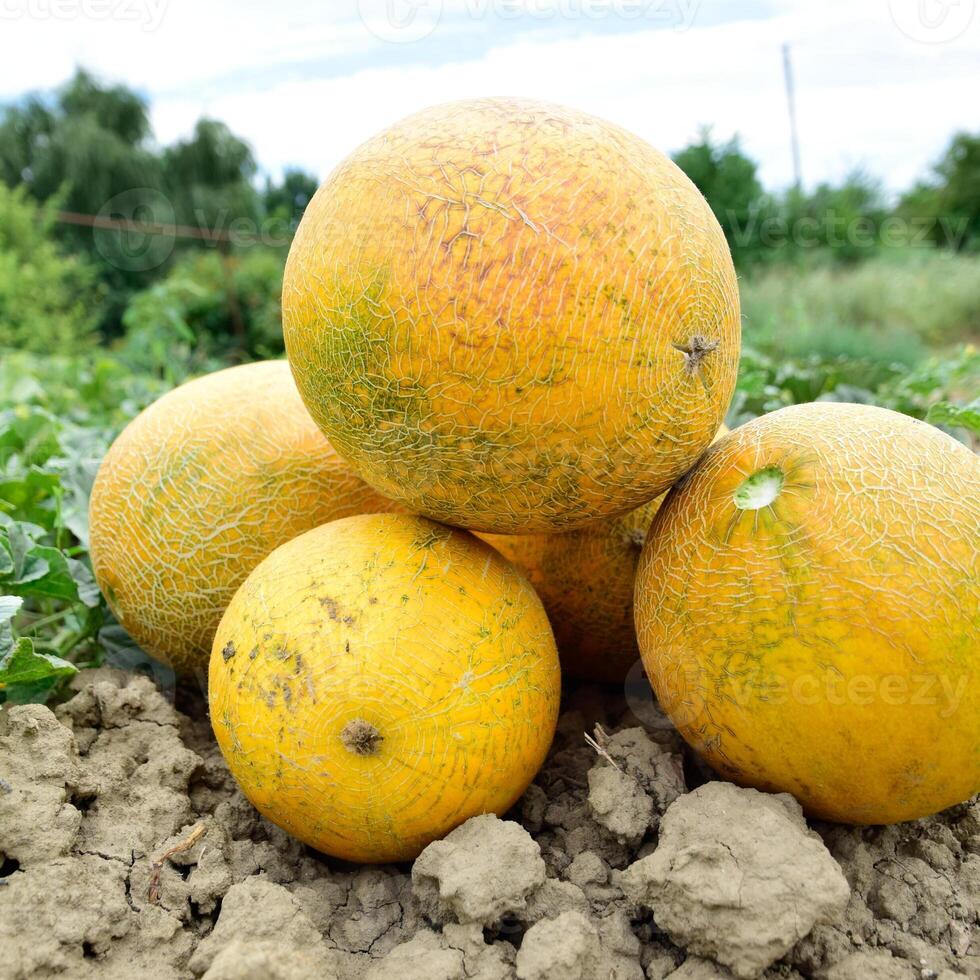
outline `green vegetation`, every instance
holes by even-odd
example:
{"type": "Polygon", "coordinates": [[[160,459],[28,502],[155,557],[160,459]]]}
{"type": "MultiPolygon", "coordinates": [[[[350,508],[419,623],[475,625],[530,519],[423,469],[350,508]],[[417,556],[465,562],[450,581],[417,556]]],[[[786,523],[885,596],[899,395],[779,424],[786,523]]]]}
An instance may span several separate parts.
{"type": "MultiPolygon", "coordinates": [[[[0,184],[19,188],[36,203],[49,205],[48,234],[64,249],[82,255],[95,272],[104,294],[101,304],[88,308],[104,337],[110,339],[121,333],[124,314],[133,294],[162,279],[187,251],[221,251],[233,265],[243,253],[258,248],[284,248],[318,181],[299,170],[288,170],[281,181],[266,180],[263,190],[257,183],[257,165],[250,147],[220,122],[200,119],[191,137],[161,148],[153,139],[147,103],[142,96],[121,86],[104,85],[82,70],[68,83],[53,93],[31,94],[0,110],[0,184]]],[[[234,337],[233,316],[226,319],[227,332],[234,337]]]]}
{"type": "Polygon", "coordinates": [[[712,142],[709,131],[703,131],[698,141],[675,155],[674,159],[704,194],[725,232],[737,266],[744,273],[769,265],[851,264],[888,252],[939,248],[975,255],[980,248],[980,134],[958,133],[926,179],[915,185],[891,206],[879,182],[861,170],[853,171],[839,186],[823,183],[809,193],[793,187],[781,194],[764,191],[757,176],[757,164],[743,154],[737,139],[721,144],[712,142]]]}
{"type": "Polygon", "coordinates": [[[882,364],[918,364],[934,350],[945,351],[980,338],[980,257],[930,249],[878,254],[861,264],[845,266],[822,264],[805,271],[789,266],[771,266],[745,278],[740,285],[746,342],[774,357],[805,358],[814,355],[824,358],[845,357],[882,364]]]}
{"type": "Polygon", "coordinates": [[[94,349],[74,356],[37,356],[25,353],[5,354],[0,371],[0,699],[22,701],[43,700],[82,665],[99,663],[107,647],[119,650],[133,647],[108,611],[92,577],[87,555],[89,494],[100,461],[112,438],[126,421],[166,390],[167,385],[133,371],[125,362],[94,349]]]}
{"type": "Polygon", "coordinates": [[[95,270],[84,257],[66,255],[51,238],[53,214],[52,207],[38,207],[29,200],[23,187],[10,188],[0,183],[0,348],[45,351],[55,350],[72,351],[88,345],[93,338],[101,292],[97,286],[95,270]]]}

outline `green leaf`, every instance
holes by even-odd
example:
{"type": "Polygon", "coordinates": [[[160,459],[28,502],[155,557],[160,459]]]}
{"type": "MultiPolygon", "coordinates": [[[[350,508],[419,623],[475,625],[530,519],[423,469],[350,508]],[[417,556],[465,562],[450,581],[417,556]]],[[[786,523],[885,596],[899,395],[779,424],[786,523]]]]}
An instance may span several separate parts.
{"type": "Polygon", "coordinates": [[[23,598],[3,594],[0,598],[0,625],[7,623],[16,615],[23,603],[23,598]]]}
{"type": "MultiPolygon", "coordinates": [[[[101,456],[83,455],[68,455],[61,470],[61,484],[64,494],[62,501],[62,520],[64,524],[84,546],[88,547],[89,535],[88,512],[92,487],[101,461],[101,456]]],[[[104,446],[99,446],[100,451],[104,452],[104,446]]]]}
{"type": "Polygon", "coordinates": [[[101,592],[88,565],[81,561],[71,558],[67,558],[67,567],[75,583],[77,597],[87,608],[94,608],[98,606],[101,600],[101,592]]]}
{"type": "Polygon", "coordinates": [[[18,595],[42,597],[75,601],[80,598],[77,584],[65,555],[58,549],[37,543],[37,538],[44,533],[42,528],[22,522],[10,522],[0,528],[0,586],[7,592],[18,595]]]}
{"type": "Polygon", "coordinates": [[[0,412],[0,449],[15,451],[26,461],[27,465],[41,465],[54,455],[60,452],[61,447],[59,437],[60,423],[46,412],[21,405],[14,409],[0,412]]]}
{"type": "Polygon", "coordinates": [[[934,424],[963,428],[980,437],[980,397],[970,403],[965,405],[959,405],[948,402],[941,402],[930,407],[927,416],[927,421],[934,424]]]}
{"type": "Polygon", "coordinates": [[[77,668],[67,661],[55,656],[35,653],[33,641],[25,637],[16,641],[11,651],[0,662],[0,690],[7,692],[14,687],[49,683],[77,673],[77,668]]]}
{"type": "Polygon", "coordinates": [[[0,482],[0,498],[6,510],[22,520],[38,523],[49,529],[53,527],[56,510],[54,503],[55,496],[60,491],[61,481],[57,474],[43,471],[35,467],[18,476],[9,476],[0,482]]]}
{"type": "Polygon", "coordinates": [[[11,622],[23,604],[23,598],[3,594],[0,598],[0,659],[5,658],[13,647],[13,636],[11,622]]]}
{"type": "Polygon", "coordinates": [[[0,535],[0,542],[5,540],[6,550],[12,562],[12,567],[6,578],[7,585],[23,585],[40,578],[48,572],[48,566],[43,556],[35,554],[35,539],[30,526],[20,522],[12,522],[0,535]]]}

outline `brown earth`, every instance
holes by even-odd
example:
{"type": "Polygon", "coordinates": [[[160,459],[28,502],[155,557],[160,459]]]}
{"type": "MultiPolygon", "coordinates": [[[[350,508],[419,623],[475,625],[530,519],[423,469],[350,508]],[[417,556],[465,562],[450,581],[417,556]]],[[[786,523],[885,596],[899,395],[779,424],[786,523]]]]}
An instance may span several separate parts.
{"type": "Polygon", "coordinates": [[[239,980],[318,977],[348,980],[664,980],[716,980],[730,976],[830,980],[949,980],[980,977],[980,797],[927,820],[890,827],[858,828],[806,823],[795,801],[711,781],[648,700],[582,687],[567,693],[556,741],[545,767],[509,818],[477,817],[425,850],[412,866],[360,867],[321,857],[262,819],[235,788],[213,740],[200,694],[179,689],[176,710],[150,679],[105,668],[78,675],[73,698],[54,712],[40,705],[4,708],[0,719],[0,976],[239,980]]]}

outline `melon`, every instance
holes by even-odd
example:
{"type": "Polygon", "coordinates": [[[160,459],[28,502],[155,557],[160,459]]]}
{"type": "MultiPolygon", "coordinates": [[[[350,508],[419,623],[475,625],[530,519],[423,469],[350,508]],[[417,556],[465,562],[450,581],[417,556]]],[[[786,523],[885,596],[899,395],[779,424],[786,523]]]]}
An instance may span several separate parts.
{"type": "Polygon", "coordinates": [[[620,127],[573,109],[515,99],[487,99],[440,106],[409,117],[358,148],[327,178],[307,209],[291,248],[285,272],[283,308],[285,346],[303,400],[333,445],[372,486],[416,512],[459,526],[496,533],[570,530],[599,518],[627,513],[662,493],[691,466],[718,430],[733,392],[741,344],[736,275],[723,233],[698,189],[666,156],[620,127]]]}
{"type": "Polygon", "coordinates": [[[305,410],[285,361],[269,361],[226,369],[184,384],[163,396],[131,422],[112,445],[98,471],[90,501],[90,547],[95,578],[119,622],[148,653],[184,674],[206,671],[214,633],[226,606],[249,572],[278,545],[330,519],[397,508],[358,478],[332,448],[305,410]]]}
{"type": "Polygon", "coordinates": [[[661,704],[689,743],[721,774],[742,785],[793,794],[813,817],[858,824],[891,823],[922,817],[969,798],[980,787],[980,460],[966,447],[932,426],[879,407],[816,403],[786,408],[744,425],[709,450],[688,477],[669,494],[653,523],[637,572],[635,614],[642,659],[661,704]]]}
{"type": "Polygon", "coordinates": [[[210,715],[219,746],[242,791],[267,818],[319,851],[355,862],[406,861],[473,815],[506,812],[519,798],[543,762],[554,733],[560,697],[559,660],[546,614],[528,581],[490,547],[467,533],[412,516],[370,515],[339,520],[309,532],[276,550],[252,572],[230,603],[215,637],[209,676],[210,715]]]}
{"type": "MultiPolygon", "coordinates": [[[[663,499],[663,495],[625,515],[603,519],[578,530],[563,533],[515,535],[478,534],[525,573],[543,601],[558,643],[563,673],[587,681],[622,684],[640,659],[634,623],[634,599],[635,577],[641,550],[651,523],[663,499]]],[[[722,425],[716,438],[720,438],[729,431],[722,425]]]]}

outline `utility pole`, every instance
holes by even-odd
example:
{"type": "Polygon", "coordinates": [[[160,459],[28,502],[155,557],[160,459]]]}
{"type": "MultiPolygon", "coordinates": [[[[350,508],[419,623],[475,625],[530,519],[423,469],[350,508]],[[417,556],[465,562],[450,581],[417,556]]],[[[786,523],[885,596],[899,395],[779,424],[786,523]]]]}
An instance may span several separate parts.
{"type": "Polygon", "coordinates": [[[795,99],[795,92],[789,44],[783,44],[782,48],[785,83],[790,125],[791,144],[795,185],[797,190],[802,190],[802,179],[795,99]]]}

